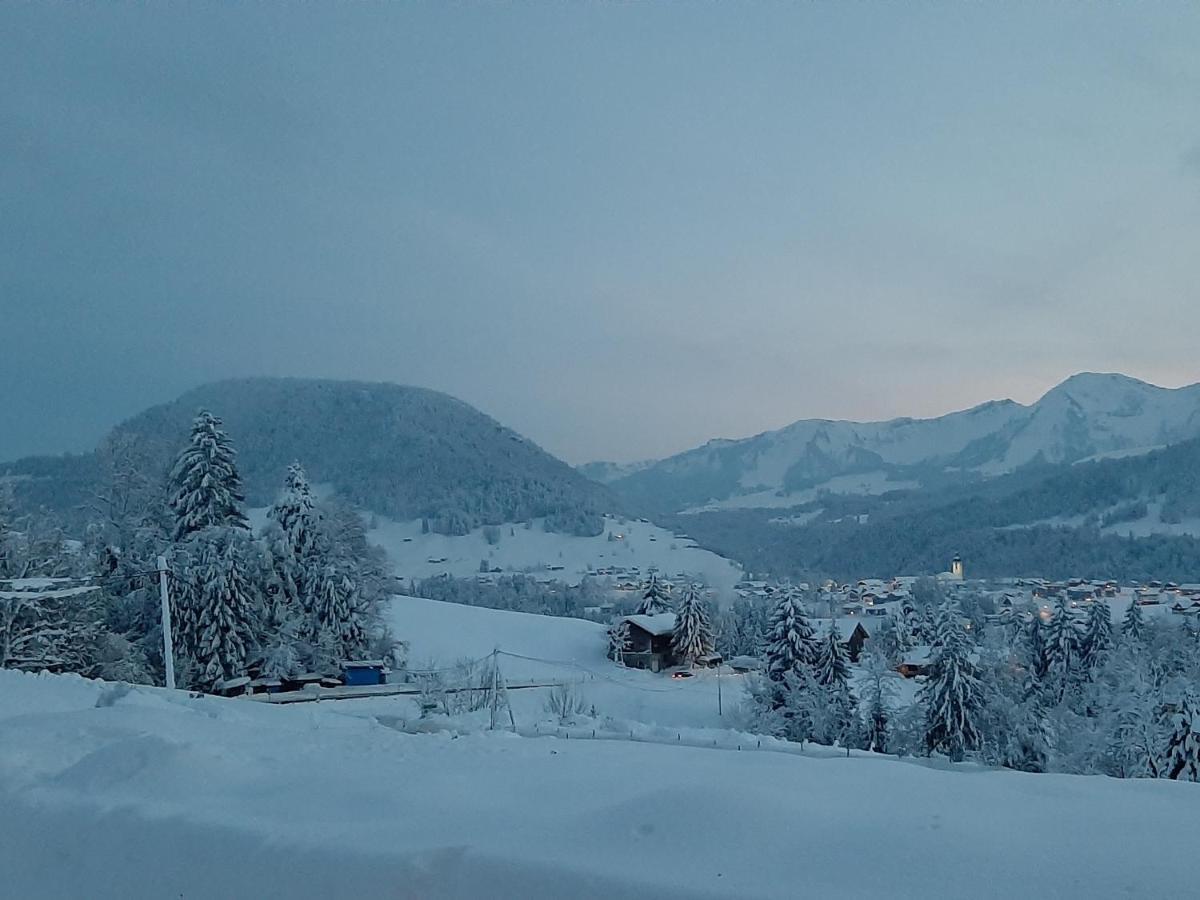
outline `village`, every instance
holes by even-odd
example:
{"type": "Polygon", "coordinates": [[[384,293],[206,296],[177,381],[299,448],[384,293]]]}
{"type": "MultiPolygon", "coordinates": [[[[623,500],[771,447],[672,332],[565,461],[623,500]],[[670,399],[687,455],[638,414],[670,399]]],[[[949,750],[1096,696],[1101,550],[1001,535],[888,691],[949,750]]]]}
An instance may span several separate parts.
{"type": "MultiPolygon", "coordinates": [[[[1111,579],[1072,578],[1064,581],[1025,577],[968,579],[964,561],[955,555],[946,571],[932,576],[897,576],[885,579],[869,578],[847,583],[826,580],[817,585],[788,583],[765,579],[745,579],[733,586],[737,599],[766,610],[786,594],[797,593],[805,598],[814,630],[820,633],[836,627],[850,663],[857,663],[872,637],[912,620],[918,608],[935,599],[953,598],[964,611],[963,629],[981,634],[993,627],[1005,634],[1037,617],[1047,623],[1060,602],[1079,620],[1080,628],[1092,604],[1106,604],[1111,621],[1118,622],[1132,604],[1149,615],[1169,615],[1186,618],[1200,617],[1200,584],[1157,581],[1121,583],[1111,579]]],[[[629,630],[630,651],[620,655],[621,665],[677,674],[682,663],[671,649],[676,620],[673,612],[653,615],[631,614],[618,618],[629,630]]],[[[895,669],[904,678],[921,677],[927,672],[933,647],[920,643],[893,649],[895,669]]],[[[687,668],[727,666],[736,673],[758,672],[763,662],[754,654],[724,656],[715,650],[687,663],[687,668]]],[[[623,594],[644,589],[647,583],[626,580],[615,588],[623,594]]],[[[689,583],[687,573],[678,573],[675,582],[657,582],[669,593],[678,582],[689,583]]],[[[588,609],[597,615],[612,614],[619,602],[588,609]]],[[[700,582],[696,585],[711,602],[717,593],[700,582]]]]}

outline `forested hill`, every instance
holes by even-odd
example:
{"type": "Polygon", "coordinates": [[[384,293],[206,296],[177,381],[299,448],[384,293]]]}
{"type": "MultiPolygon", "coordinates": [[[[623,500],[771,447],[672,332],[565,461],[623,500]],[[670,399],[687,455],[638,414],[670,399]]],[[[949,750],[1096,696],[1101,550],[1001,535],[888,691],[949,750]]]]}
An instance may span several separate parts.
{"type": "Polygon", "coordinates": [[[100,477],[109,447],[126,448],[145,474],[158,478],[183,444],[197,409],[204,406],[220,417],[237,448],[249,505],[262,506],[273,502],[290,461],[302,461],[314,484],[326,483],[351,502],[393,518],[427,518],[433,530],[459,534],[477,525],[546,517],[549,530],[592,535],[601,529],[600,514],[617,506],[606,488],[590,481],[525,438],[458,399],[431,390],[389,384],[304,379],[256,378],[219,381],[191,390],[174,401],[151,408],[116,427],[96,456],[26,459],[0,467],[0,475],[15,475],[18,500],[70,511],[100,477]]]}
{"type": "Polygon", "coordinates": [[[983,576],[1022,575],[1053,577],[1085,576],[1195,581],[1200,563],[1200,440],[1191,440],[1140,456],[1067,465],[1034,466],[996,479],[947,483],[935,489],[893,491],[875,497],[825,494],[793,510],[728,510],[665,518],[662,524],[686,531],[703,546],[739,561],[752,570],[797,575],[816,573],[846,579],[875,575],[931,573],[945,569],[946,561],[957,552],[970,561],[972,574],[983,576]]]}

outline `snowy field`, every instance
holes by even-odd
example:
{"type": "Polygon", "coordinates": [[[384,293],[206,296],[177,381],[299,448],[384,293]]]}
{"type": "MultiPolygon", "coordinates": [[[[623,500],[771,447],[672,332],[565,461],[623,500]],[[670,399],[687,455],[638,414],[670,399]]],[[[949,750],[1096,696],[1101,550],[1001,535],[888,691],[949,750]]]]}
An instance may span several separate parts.
{"type": "MultiPolygon", "coordinates": [[[[701,671],[691,678],[675,679],[645,671],[619,667],[607,658],[606,627],[582,620],[486,609],[411,597],[395,597],[386,616],[394,634],[409,642],[410,668],[447,667],[464,658],[479,659],[497,649],[505,652],[498,658],[502,674],[511,685],[529,681],[572,682],[599,720],[611,719],[614,728],[637,729],[639,725],[679,728],[729,729],[740,724],[733,710],[743,695],[743,676],[723,673],[720,685],[725,716],[719,715],[717,675],[701,671]]],[[[513,690],[509,695],[517,725],[526,726],[549,719],[544,708],[548,690],[513,690]]],[[[394,714],[415,715],[415,702],[398,699],[371,699],[354,705],[370,704],[373,712],[390,706],[394,714]]]]}
{"type": "Polygon", "coordinates": [[[814,487],[790,493],[783,492],[781,488],[769,488],[746,493],[683,510],[683,515],[734,509],[788,508],[805,504],[817,500],[825,493],[868,496],[881,494],[896,490],[907,490],[919,487],[919,482],[903,480],[889,480],[888,473],[881,471],[840,475],[829,479],[814,487]]]}
{"type": "Polygon", "coordinates": [[[408,581],[448,573],[459,578],[478,575],[481,559],[507,573],[526,572],[575,584],[591,570],[612,567],[639,567],[643,576],[655,565],[668,580],[680,572],[701,576],[707,584],[726,595],[743,576],[739,567],[723,557],[694,546],[690,540],[678,538],[670,531],[646,522],[606,518],[604,533],[595,537],[581,537],[545,532],[537,522],[531,529],[519,524],[498,526],[498,542],[490,545],[481,527],[464,536],[422,534],[420,521],[398,522],[373,515],[369,539],[384,549],[397,574],[408,581]],[[608,540],[609,532],[621,539],[608,540]]]}
{"type": "Polygon", "coordinates": [[[112,687],[71,676],[38,676],[3,670],[0,680],[0,858],[4,896],[25,898],[319,898],[361,896],[388,898],[697,898],[1180,897],[1194,894],[1193,866],[1175,850],[1200,840],[1200,785],[990,771],[966,766],[951,771],[873,756],[822,759],[633,743],[523,738],[504,733],[406,735],[328,703],[283,708],[140,687],[120,696],[112,687]]]}

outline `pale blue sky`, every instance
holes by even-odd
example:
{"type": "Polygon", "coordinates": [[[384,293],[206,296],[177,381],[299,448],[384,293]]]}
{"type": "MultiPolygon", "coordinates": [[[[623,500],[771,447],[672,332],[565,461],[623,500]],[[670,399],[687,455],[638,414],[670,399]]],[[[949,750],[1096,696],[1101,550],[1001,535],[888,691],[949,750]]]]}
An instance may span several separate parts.
{"type": "Polygon", "coordinates": [[[571,461],[663,455],[717,436],[741,436],[811,416],[866,418],[936,414],[1004,395],[1026,402],[1077,370],[1116,370],[1172,386],[1200,379],[1200,6],[1189,3],[450,5],[433,4],[143,6],[3,4],[0,13],[0,457],[90,447],[111,423],[200,382],[232,374],[286,374],[387,380],[448,390],[571,461]]]}

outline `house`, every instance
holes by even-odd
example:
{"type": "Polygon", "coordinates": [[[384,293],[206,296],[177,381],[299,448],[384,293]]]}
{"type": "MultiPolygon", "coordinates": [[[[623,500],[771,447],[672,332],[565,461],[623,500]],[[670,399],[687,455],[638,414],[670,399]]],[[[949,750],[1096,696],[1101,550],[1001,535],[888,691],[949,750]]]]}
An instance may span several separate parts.
{"type": "Polygon", "coordinates": [[[279,693],[282,689],[282,683],[281,679],[274,677],[261,677],[251,681],[249,686],[251,694],[270,693],[279,693]]]}
{"type": "Polygon", "coordinates": [[[628,667],[648,669],[657,672],[674,665],[676,661],[671,645],[676,619],[675,613],[663,613],[655,615],[636,615],[626,616],[623,620],[628,626],[627,648],[622,654],[622,661],[628,667]]]}
{"type": "Polygon", "coordinates": [[[387,683],[388,668],[383,660],[363,660],[361,661],[340,661],[339,666],[342,672],[342,683],[349,686],[379,685],[387,683]]]}
{"type": "Polygon", "coordinates": [[[224,680],[215,686],[215,693],[221,696],[228,697],[234,697],[252,693],[252,679],[246,676],[242,676],[224,680]]]}
{"type": "Polygon", "coordinates": [[[292,676],[286,676],[281,679],[281,692],[287,692],[303,690],[309,687],[317,688],[322,687],[336,687],[342,683],[339,679],[329,677],[321,673],[310,672],[292,676]]]}
{"type": "Polygon", "coordinates": [[[896,671],[904,678],[912,678],[927,674],[931,662],[932,648],[927,645],[921,645],[912,648],[905,654],[901,661],[896,667],[896,671]]]}
{"type": "Polygon", "coordinates": [[[729,662],[730,667],[736,674],[746,674],[752,672],[759,671],[762,667],[762,661],[756,657],[750,656],[735,656],[729,662]]]}
{"type": "Polygon", "coordinates": [[[846,647],[848,656],[851,662],[858,662],[865,641],[869,638],[869,634],[861,621],[841,619],[837,623],[838,631],[843,643],[846,647]]]}

